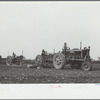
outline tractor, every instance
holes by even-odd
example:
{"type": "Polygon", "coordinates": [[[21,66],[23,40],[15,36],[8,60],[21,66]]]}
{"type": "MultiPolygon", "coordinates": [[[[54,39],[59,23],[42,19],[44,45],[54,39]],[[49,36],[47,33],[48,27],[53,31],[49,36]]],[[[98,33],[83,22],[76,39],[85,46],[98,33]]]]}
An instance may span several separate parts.
{"type": "Polygon", "coordinates": [[[82,47],[82,42],[80,42],[80,49],[74,48],[76,49],[70,49],[69,46],[68,48],[66,43],[64,43],[64,47],[64,49],[63,47],[62,52],[56,53],[53,58],[53,64],[56,69],[60,69],[65,67],[64,66],[67,64],[70,64],[71,68],[75,68],[80,69],[81,68],[83,70],[88,71],[92,70],[92,66],[90,54],[89,55],[90,50],[90,46],[87,47],[89,48],[85,47],[84,48],[83,50],[82,47]]]}
{"type": "Polygon", "coordinates": [[[82,44],[80,41],[80,49],[76,48],[72,49],[69,48],[65,42],[64,45],[64,46],[61,52],[60,51],[57,53],[52,53],[50,54],[46,52],[43,50],[42,51],[41,55],[36,56],[35,63],[39,66],[54,65],[52,66],[56,69],[60,69],[64,68],[65,65],[70,64],[71,68],[81,69],[80,68],[83,70],[88,71],[92,70],[92,66],[90,54],[89,55],[90,49],[90,45],[87,49],[87,47],[84,47],[82,50],[82,44]]]}
{"type": "Polygon", "coordinates": [[[46,66],[50,67],[53,66],[53,59],[54,53],[46,53],[48,52],[43,49],[41,55],[37,55],[35,59],[35,63],[37,66],[48,67],[46,66]]]}
{"type": "Polygon", "coordinates": [[[13,52],[13,55],[14,56],[7,56],[6,61],[7,66],[16,65],[21,66],[22,65],[23,57],[24,59],[23,55],[17,56],[16,57],[13,52]]]}

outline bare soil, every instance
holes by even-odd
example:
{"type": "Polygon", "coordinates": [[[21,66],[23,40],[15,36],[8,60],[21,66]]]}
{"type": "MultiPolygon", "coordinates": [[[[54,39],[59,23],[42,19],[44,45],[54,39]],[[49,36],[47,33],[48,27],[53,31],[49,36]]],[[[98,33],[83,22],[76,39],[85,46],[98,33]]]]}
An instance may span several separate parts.
{"type": "Polygon", "coordinates": [[[63,69],[57,70],[53,68],[39,68],[33,67],[29,68],[28,69],[26,65],[18,66],[7,66],[2,64],[1,66],[0,64],[0,83],[4,84],[8,84],[8,83],[12,84],[12,83],[16,84],[14,83],[20,84],[18,83],[27,84],[32,83],[34,84],[47,83],[45,84],[50,83],[48,84],[53,83],[100,83],[100,64],[93,64],[93,70],[87,72],[80,69],[71,69],[70,66],[67,66],[63,69]]]}

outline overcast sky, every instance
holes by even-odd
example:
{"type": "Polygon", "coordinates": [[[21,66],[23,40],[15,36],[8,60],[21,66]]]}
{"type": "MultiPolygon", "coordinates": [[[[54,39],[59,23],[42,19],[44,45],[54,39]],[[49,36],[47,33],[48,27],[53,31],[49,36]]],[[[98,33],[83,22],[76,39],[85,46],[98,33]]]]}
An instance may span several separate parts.
{"type": "Polygon", "coordinates": [[[96,57],[100,56],[100,45],[99,47],[100,39],[100,1],[98,2],[86,1],[88,2],[83,1],[79,2],[79,1],[72,2],[74,1],[68,2],[70,1],[60,2],[39,2],[34,1],[32,2],[0,2],[0,55],[2,55],[2,57],[6,57],[8,54],[8,51],[11,56],[13,51],[18,55],[20,55],[22,50],[24,51],[24,56],[29,59],[34,59],[36,55],[40,54],[42,49],[44,49],[50,53],[52,53],[54,48],[55,49],[57,53],[59,50],[62,50],[63,44],[65,42],[67,42],[68,46],[72,49],[73,48],[79,48],[80,46],[80,42],[84,43],[83,44],[83,47],[87,46],[91,46],[91,50],[90,53],[92,58],[95,59],[99,59],[96,57]]]}

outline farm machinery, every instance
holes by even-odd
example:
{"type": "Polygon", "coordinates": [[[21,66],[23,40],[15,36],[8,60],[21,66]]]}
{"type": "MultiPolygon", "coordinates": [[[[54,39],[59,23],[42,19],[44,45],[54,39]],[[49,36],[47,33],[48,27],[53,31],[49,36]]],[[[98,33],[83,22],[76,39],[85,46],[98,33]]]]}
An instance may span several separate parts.
{"type": "Polygon", "coordinates": [[[13,51],[13,55],[11,56],[7,56],[6,61],[7,66],[16,65],[20,65],[21,67],[23,59],[24,58],[23,55],[18,56],[17,57],[13,51]]]}
{"type": "Polygon", "coordinates": [[[84,47],[82,50],[82,44],[80,41],[80,49],[76,48],[72,49],[69,48],[65,42],[64,45],[64,46],[61,52],[59,51],[58,53],[50,54],[47,53],[43,50],[41,54],[41,55],[36,56],[35,63],[39,66],[49,65],[51,64],[55,67],[53,68],[60,69],[65,68],[63,67],[67,64],[70,64],[71,68],[75,68],[79,69],[81,68],[83,70],[88,71],[92,70],[92,66],[90,54],[89,51],[90,53],[90,46],[88,47],[84,47]]]}
{"type": "Polygon", "coordinates": [[[70,64],[72,68],[76,68],[80,69],[81,68],[86,71],[88,71],[92,70],[92,67],[91,60],[89,52],[90,52],[90,47],[86,48],[88,47],[84,47],[84,49],[82,49],[82,43],[80,43],[81,45],[80,44],[80,49],[75,48],[77,49],[72,49],[68,48],[66,43],[64,43],[64,49],[63,47],[61,54],[60,52],[55,54],[53,58],[53,62],[54,66],[56,69],[60,69],[64,67],[66,64],[70,64]]]}
{"type": "Polygon", "coordinates": [[[43,48],[41,55],[37,55],[35,59],[35,64],[38,66],[43,66],[41,67],[45,66],[49,66],[48,67],[53,65],[53,58],[54,54],[52,53],[47,53],[43,48]]]}

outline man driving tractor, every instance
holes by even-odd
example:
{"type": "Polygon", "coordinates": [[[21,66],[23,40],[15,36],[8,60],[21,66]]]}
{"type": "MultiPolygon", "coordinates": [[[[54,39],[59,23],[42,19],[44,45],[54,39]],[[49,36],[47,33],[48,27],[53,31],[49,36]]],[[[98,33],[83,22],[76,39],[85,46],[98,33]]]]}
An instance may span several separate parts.
{"type": "Polygon", "coordinates": [[[13,51],[12,58],[15,59],[16,57],[16,55],[13,51]]]}

